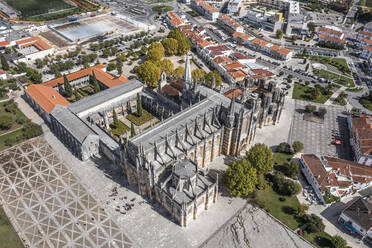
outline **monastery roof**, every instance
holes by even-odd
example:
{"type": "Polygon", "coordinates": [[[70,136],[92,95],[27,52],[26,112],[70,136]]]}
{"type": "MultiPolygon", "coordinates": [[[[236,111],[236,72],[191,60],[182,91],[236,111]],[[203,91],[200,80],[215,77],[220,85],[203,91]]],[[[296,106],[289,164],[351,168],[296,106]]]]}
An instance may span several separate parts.
{"type": "Polygon", "coordinates": [[[25,92],[48,114],[51,113],[54,108],[58,105],[66,106],[70,104],[64,97],[60,95],[57,91],[50,87],[45,86],[40,84],[33,84],[29,86],[28,86],[25,92]]]}
{"type": "MultiPolygon", "coordinates": [[[[128,79],[122,76],[116,77],[115,77],[108,73],[102,70],[102,69],[106,67],[106,66],[102,64],[99,64],[94,66],[74,72],[67,75],[66,74],[67,79],[71,82],[72,81],[89,75],[89,76],[93,75],[93,71],[95,73],[96,79],[105,85],[109,88],[111,88],[128,81],[128,79]]],[[[55,87],[64,83],[64,77],[60,77],[43,83],[43,85],[51,87],[55,87]]]]}
{"type": "Polygon", "coordinates": [[[28,38],[16,41],[17,44],[22,48],[28,47],[30,46],[34,46],[41,51],[51,49],[52,47],[38,37],[32,37],[28,38]]]}

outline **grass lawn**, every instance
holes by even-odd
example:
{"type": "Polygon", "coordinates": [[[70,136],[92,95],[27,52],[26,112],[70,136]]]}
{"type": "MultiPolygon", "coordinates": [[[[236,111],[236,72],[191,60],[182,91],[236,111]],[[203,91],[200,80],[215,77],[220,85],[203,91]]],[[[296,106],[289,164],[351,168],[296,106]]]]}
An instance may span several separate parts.
{"type": "Polygon", "coordinates": [[[139,126],[140,126],[153,119],[155,117],[152,114],[143,109],[143,113],[141,117],[139,117],[135,114],[137,113],[128,114],[126,118],[134,124],[134,125],[139,126]]]}
{"type": "Polygon", "coordinates": [[[118,127],[113,128],[112,124],[110,125],[111,129],[109,132],[114,136],[117,138],[122,135],[123,135],[127,132],[130,131],[130,128],[122,122],[119,119],[119,123],[118,127]]]}
{"type": "Polygon", "coordinates": [[[360,6],[372,7],[372,0],[360,0],[358,3],[359,7],[360,6]]]}
{"type": "Polygon", "coordinates": [[[49,1],[41,0],[5,0],[5,2],[21,12],[23,16],[29,16],[38,15],[42,14],[47,13],[50,11],[56,11],[66,9],[74,7],[62,0],[47,0],[49,1]]]}
{"type": "Polygon", "coordinates": [[[303,237],[310,242],[315,246],[321,248],[329,247],[333,247],[332,243],[331,242],[331,236],[328,234],[324,232],[314,233],[307,233],[305,230],[303,237]]]}
{"type": "Polygon", "coordinates": [[[6,104],[7,106],[7,102],[1,102],[0,105],[0,115],[5,115],[3,114],[10,115],[11,115],[13,119],[13,123],[12,127],[8,130],[0,130],[0,134],[3,134],[19,128],[22,127],[22,124],[17,123],[16,120],[22,119],[27,120],[27,118],[18,108],[14,102],[12,109],[14,109],[14,112],[7,112],[5,109],[6,104]]]}
{"type": "Polygon", "coordinates": [[[350,87],[346,89],[346,91],[351,92],[359,92],[363,90],[363,87],[353,87],[355,88],[350,87]]]}
{"type": "Polygon", "coordinates": [[[185,12],[188,13],[190,16],[195,17],[199,17],[200,15],[200,14],[194,11],[187,11],[189,12],[185,12]]]}
{"type": "Polygon", "coordinates": [[[0,248],[23,248],[23,246],[17,234],[13,228],[6,215],[2,208],[0,206],[0,248]]]}
{"type": "Polygon", "coordinates": [[[354,87],[355,85],[352,78],[346,77],[347,76],[342,76],[332,72],[326,70],[320,69],[322,70],[313,70],[314,74],[322,78],[327,79],[327,78],[336,80],[336,82],[345,86],[354,87]]]}
{"type": "Polygon", "coordinates": [[[328,100],[331,95],[325,95],[321,94],[316,100],[312,100],[311,92],[312,88],[308,86],[300,85],[302,84],[295,83],[294,86],[292,98],[295,99],[301,100],[314,102],[323,104],[328,100]]]}
{"type": "Polygon", "coordinates": [[[289,213],[292,209],[296,209],[300,204],[298,201],[296,196],[289,197],[280,195],[275,192],[271,187],[268,187],[264,190],[258,191],[257,197],[257,201],[261,207],[268,211],[271,214],[289,227],[293,230],[297,229],[303,223],[299,223],[295,216],[289,213]],[[279,198],[284,198],[286,201],[280,201],[279,198]]]}
{"type": "Polygon", "coordinates": [[[334,100],[334,103],[339,105],[344,106],[347,104],[346,100],[339,95],[340,96],[336,96],[338,97],[334,100]]]}
{"type": "Polygon", "coordinates": [[[279,153],[273,153],[274,164],[277,165],[282,165],[289,162],[289,161],[293,156],[293,154],[279,153]]]}
{"type": "Polygon", "coordinates": [[[173,9],[173,7],[172,6],[164,5],[159,5],[161,6],[156,6],[152,8],[152,11],[156,12],[160,13],[158,14],[169,12],[167,11],[172,11],[173,9]]]}
{"type": "Polygon", "coordinates": [[[10,146],[5,145],[5,140],[9,139],[10,138],[17,138],[18,136],[19,141],[15,142],[17,143],[12,144],[12,146],[14,145],[20,143],[24,141],[24,139],[22,139],[23,132],[22,129],[20,129],[15,131],[14,131],[0,136],[0,151],[1,151],[10,147],[12,147],[10,146]]]}

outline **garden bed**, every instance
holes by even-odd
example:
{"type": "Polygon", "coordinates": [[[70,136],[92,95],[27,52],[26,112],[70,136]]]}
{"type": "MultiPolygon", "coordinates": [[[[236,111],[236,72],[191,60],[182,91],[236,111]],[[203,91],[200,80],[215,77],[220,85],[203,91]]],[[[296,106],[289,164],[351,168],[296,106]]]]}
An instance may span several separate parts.
{"type": "Polygon", "coordinates": [[[150,113],[143,109],[143,112],[141,117],[138,117],[136,113],[129,114],[126,118],[134,124],[134,125],[139,126],[140,126],[146,123],[154,118],[154,116],[150,113]]]}

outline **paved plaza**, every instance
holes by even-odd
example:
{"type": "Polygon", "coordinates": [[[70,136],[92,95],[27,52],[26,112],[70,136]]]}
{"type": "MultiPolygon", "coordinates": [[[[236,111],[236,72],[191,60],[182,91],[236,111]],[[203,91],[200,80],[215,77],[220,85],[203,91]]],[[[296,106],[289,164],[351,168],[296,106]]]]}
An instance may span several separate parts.
{"type": "Polygon", "coordinates": [[[117,248],[132,247],[133,244],[120,228],[73,174],[69,168],[62,162],[43,138],[37,137],[0,153],[0,198],[2,206],[26,247],[113,247],[117,248]]]}
{"type": "Polygon", "coordinates": [[[292,122],[289,139],[290,144],[294,141],[301,141],[304,145],[304,149],[303,153],[312,153],[320,155],[324,155],[337,157],[345,159],[351,159],[351,152],[349,144],[346,109],[344,107],[328,105],[330,106],[297,100],[296,99],[295,104],[294,118],[292,122]],[[323,124],[307,121],[303,119],[305,106],[309,104],[314,105],[318,108],[323,107],[327,109],[327,113],[323,124]],[[337,133],[342,141],[342,145],[336,145],[332,144],[333,139],[332,136],[333,133],[337,133]]]}

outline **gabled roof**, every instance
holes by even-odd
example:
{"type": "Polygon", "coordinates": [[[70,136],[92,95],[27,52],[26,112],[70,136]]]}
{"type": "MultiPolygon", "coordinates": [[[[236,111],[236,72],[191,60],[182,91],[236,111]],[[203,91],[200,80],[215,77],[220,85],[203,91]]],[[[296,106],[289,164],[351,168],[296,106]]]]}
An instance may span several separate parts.
{"type": "MultiPolygon", "coordinates": [[[[106,66],[102,64],[99,64],[94,66],[74,72],[67,75],[66,76],[69,81],[71,81],[87,76],[92,76],[94,71],[94,73],[96,77],[96,79],[109,88],[111,88],[123,83],[129,81],[128,79],[122,76],[116,77],[115,77],[108,73],[102,70],[102,69],[106,67],[106,66]]],[[[43,85],[51,87],[55,87],[64,83],[64,77],[60,77],[43,83],[43,85]]]]}
{"type": "Polygon", "coordinates": [[[55,90],[53,88],[49,87],[39,84],[33,84],[29,86],[28,86],[25,92],[48,114],[52,112],[56,105],[59,105],[66,106],[70,104],[68,101],[55,90]]]}
{"type": "Polygon", "coordinates": [[[1,42],[0,43],[0,47],[6,46],[10,45],[10,42],[8,41],[3,41],[1,42]]]}
{"type": "Polygon", "coordinates": [[[361,197],[360,196],[356,199],[348,206],[341,212],[348,217],[360,226],[366,231],[368,231],[372,226],[372,205],[361,197]]]}
{"type": "Polygon", "coordinates": [[[365,31],[361,30],[359,33],[363,35],[371,37],[372,35],[372,33],[365,31]]]}
{"type": "Polygon", "coordinates": [[[329,41],[338,43],[343,44],[345,43],[345,40],[336,38],[334,37],[322,34],[319,36],[321,39],[324,39],[329,41]]]}
{"type": "Polygon", "coordinates": [[[318,32],[324,32],[330,34],[335,35],[339,37],[343,36],[342,35],[342,32],[341,32],[331,29],[323,27],[319,27],[318,30],[318,32]]]}
{"type": "Polygon", "coordinates": [[[30,46],[34,46],[41,51],[51,49],[52,47],[38,37],[32,37],[28,38],[16,41],[17,44],[22,48],[28,47],[30,46]]]}
{"type": "Polygon", "coordinates": [[[361,40],[369,44],[372,44],[372,40],[370,39],[365,38],[361,38],[361,40]]]}

